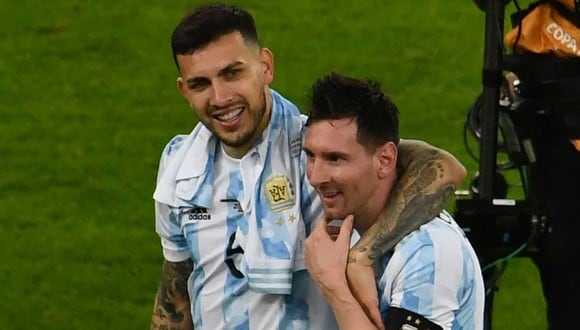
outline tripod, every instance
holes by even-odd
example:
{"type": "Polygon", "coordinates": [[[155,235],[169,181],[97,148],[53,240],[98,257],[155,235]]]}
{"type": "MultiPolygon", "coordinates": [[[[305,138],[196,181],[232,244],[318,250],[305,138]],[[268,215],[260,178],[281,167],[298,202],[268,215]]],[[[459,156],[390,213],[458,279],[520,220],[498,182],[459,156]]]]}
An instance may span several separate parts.
{"type": "MultiPolygon", "coordinates": [[[[484,0],[485,17],[484,57],[482,75],[482,98],[483,114],[481,120],[481,129],[478,197],[485,203],[490,203],[493,197],[494,185],[494,178],[496,171],[498,113],[499,87],[503,77],[501,64],[503,59],[502,44],[505,4],[503,0],[484,0]]],[[[489,277],[495,275],[484,275],[484,282],[493,284],[491,288],[486,288],[486,298],[484,316],[484,328],[492,330],[492,322],[493,300],[495,292],[495,281],[489,277]]],[[[494,273],[500,271],[496,269],[494,273]]]]}
{"type": "MultiPolygon", "coordinates": [[[[496,281],[503,271],[497,261],[507,260],[506,256],[531,256],[540,249],[535,244],[545,235],[548,220],[543,214],[542,201],[532,194],[526,195],[534,189],[525,188],[526,196],[525,200],[515,201],[511,204],[497,204],[497,199],[505,197],[504,192],[505,184],[498,172],[497,156],[498,148],[498,128],[506,129],[505,115],[500,106],[500,86],[504,80],[503,71],[508,70],[526,76],[523,96],[527,98],[526,103],[530,109],[548,109],[552,118],[557,118],[570,138],[580,139],[580,115],[577,108],[580,103],[580,59],[559,59],[553,56],[536,54],[516,55],[504,55],[503,48],[504,10],[508,0],[474,0],[475,4],[485,12],[485,36],[482,81],[483,90],[479,100],[478,126],[480,147],[479,174],[474,184],[477,192],[472,200],[457,200],[456,209],[456,218],[467,234],[484,264],[494,260],[484,268],[484,279],[486,283],[486,300],[484,318],[484,329],[492,329],[492,315],[494,294],[497,288],[496,281]],[[502,127],[499,119],[504,119],[502,127]]],[[[509,149],[512,142],[512,157],[514,144],[519,148],[522,142],[519,135],[523,131],[534,131],[524,126],[530,123],[534,125],[540,123],[531,111],[522,110],[513,113],[520,118],[508,118],[508,136],[504,135],[504,148],[509,149]]],[[[515,155],[517,159],[515,163],[519,169],[528,168],[534,163],[533,154],[520,158],[522,152],[518,150],[515,155]]]]}

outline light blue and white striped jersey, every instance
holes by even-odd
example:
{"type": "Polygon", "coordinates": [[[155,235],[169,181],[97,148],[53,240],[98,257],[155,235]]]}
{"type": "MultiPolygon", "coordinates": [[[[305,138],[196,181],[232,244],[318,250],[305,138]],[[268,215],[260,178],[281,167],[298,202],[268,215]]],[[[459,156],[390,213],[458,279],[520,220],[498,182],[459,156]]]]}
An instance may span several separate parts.
{"type": "Polygon", "coordinates": [[[405,309],[421,315],[446,329],[483,329],[483,320],[485,292],[481,270],[476,254],[461,229],[447,212],[442,212],[439,216],[405,237],[402,241],[397,244],[393,252],[384,256],[381,261],[381,270],[378,274],[379,307],[384,320],[391,306],[405,309]]]}
{"type": "Polygon", "coordinates": [[[194,328],[202,329],[336,329],[337,325],[330,308],[305,269],[303,257],[303,243],[314,222],[322,213],[321,203],[315,191],[308,183],[305,173],[305,158],[302,151],[305,118],[294,105],[272,89],[272,112],[270,124],[254,147],[240,161],[226,156],[217,138],[199,123],[189,136],[177,136],[167,144],[161,159],[156,190],[154,194],[156,210],[156,231],[160,235],[164,257],[169,261],[178,262],[191,258],[195,266],[188,282],[194,328]]]}

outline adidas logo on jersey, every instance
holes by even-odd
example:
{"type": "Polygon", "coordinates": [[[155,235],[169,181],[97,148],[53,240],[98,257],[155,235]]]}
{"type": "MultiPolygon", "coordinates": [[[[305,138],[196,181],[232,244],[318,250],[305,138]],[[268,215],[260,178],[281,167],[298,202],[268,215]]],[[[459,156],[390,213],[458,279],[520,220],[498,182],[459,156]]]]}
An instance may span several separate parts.
{"type": "Polygon", "coordinates": [[[192,209],[188,215],[188,219],[191,220],[211,220],[211,214],[209,213],[207,208],[199,207],[197,207],[192,209]]]}

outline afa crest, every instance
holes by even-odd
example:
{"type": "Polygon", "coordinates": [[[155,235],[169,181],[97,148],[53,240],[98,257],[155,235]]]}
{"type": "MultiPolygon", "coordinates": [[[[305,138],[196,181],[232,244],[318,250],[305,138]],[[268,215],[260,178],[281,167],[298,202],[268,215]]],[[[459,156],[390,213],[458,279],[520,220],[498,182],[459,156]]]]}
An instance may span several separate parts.
{"type": "Polygon", "coordinates": [[[265,193],[270,207],[273,212],[279,212],[291,208],[295,203],[294,191],[291,183],[287,176],[283,175],[274,175],[266,180],[265,185],[265,193]]]}

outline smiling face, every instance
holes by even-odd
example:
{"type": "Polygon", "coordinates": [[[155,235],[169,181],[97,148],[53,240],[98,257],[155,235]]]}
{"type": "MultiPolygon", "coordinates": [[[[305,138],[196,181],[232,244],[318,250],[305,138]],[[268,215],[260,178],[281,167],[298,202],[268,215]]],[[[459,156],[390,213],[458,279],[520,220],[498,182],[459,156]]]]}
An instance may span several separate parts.
{"type": "Polygon", "coordinates": [[[273,78],[273,56],[269,50],[249,42],[245,42],[241,34],[236,31],[225,35],[190,54],[181,54],[176,56],[181,75],[177,80],[179,90],[189,103],[196,113],[200,121],[222,141],[225,151],[231,156],[240,158],[251,148],[253,144],[267,126],[271,111],[271,101],[268,87],[273,78]]]}
{"type": "Polygon", "coordinates": [[[309,124],[306,133],[304,148],[307,158],[307,175],[310,182],[321,196],[326,216],[335,219],[343,219],[350,214],[355,215],[355,225],[357,229],[368,227],[380,212],[385,204],[387,197],[395,178],[396,146],[391,141],[371,152],[357,141],[357,125],[355,120],[351,118],[315,121],[309,124]]]}

